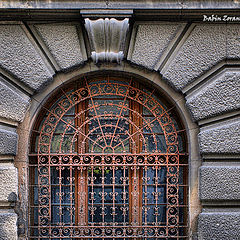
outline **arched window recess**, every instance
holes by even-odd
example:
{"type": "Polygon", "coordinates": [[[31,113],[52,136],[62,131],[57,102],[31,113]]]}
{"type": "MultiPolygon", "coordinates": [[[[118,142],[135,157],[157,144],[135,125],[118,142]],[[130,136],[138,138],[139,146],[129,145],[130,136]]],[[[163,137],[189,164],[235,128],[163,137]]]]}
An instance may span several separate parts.
{"type": "Polygon", "coordinates": [[[121,239],[187,239],[187,219],[188,211],[187,207],[188,191],[187,181],[188,163],[185,132],[175,108],[167,98],[157,90],[147,86],[134,79],[107,76],[80,80],[70,84],[55,94],[47,103],[37,118],[35,126],[32,132],[31,150],[29,155],[30,161],[30,228],[29,233],[30,239],[121,239]]]}

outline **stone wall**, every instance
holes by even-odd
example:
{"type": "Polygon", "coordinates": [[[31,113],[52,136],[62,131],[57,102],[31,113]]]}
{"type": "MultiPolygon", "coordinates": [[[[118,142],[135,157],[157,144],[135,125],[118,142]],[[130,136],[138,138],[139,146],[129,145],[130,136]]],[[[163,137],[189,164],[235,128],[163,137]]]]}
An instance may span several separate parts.
{"type": "Polygon", "coordinates": [[[200,192],[199,197],[202,202],[203,212],[199,215],[198,234],[198,239],[238,239],[240,226],[237,220],[232,220],[240,217],[239,204],[239,194],[240,190],[239,185],[238,170],[240,166],[238,162],[239,158],[240,140],[239,128],[240,120],[239,116],[240,90],[239,61],[240,53],[237,39],[240,35],[239,30],[239,24],[192,24],[185,30],[185,34],[180,36],[179,40],[173,37],[171,42],[166,42],[170,35],[165,31],[161,31],[161,39],[165,37],[165,45],[161,48],[171,53],[165,55],[165,59],[162,58],[163,53],[158,50],[160,42],[155,37],[155,41],[152,41],[152,47],[151,51],[156,53],[150,57],[155,57],[154,64],[149,59],[148,55],[133,52],[140,46],[142,46],[142,52],[147,51],[149,43],[144,36],[147,35],[148,40],[157,33],[149,31],[153,25],[139,24],[138,23],[132,38],[133,54],[128,55],[129,60],[142,65],[151,69],[158,70],[165,80],[177,91],[181,91],[185,96],[187,106],[192,115],[193,120],[197,122],[200,128],[199,138],[200,150],[202,157],[199,161],[203,161],[199,171],[200,192]],[[236,209],[229,208],[235,204],[236,209]],[[170,44],[172,48],[167,48],[170,44]],[[155,55],[158,51],[159,55],[155,55]],[[236,228],[235,232],[232,230],[236,228]]]}
{"type": "MultiPolygon", "coordinates": [[[[170,22],[135,22],[129,33],[129,44],[126,44],[125,59],[121,64],[107,64],[106,70],[133,72],[140,67],[147,70],[135,71],[139,74],[145,74],[145,77],[158,84],[157,78],[152,78],[153,74],[158,75],[162,86],[167,83],[172,89],[172,94],[177,96],[187,108],[191,115],[193,120],[198,126],[187,131],[199,131],[199,148],[190,144],[193,157],[189,159],[190,165],[190,194],[194,195],[195,201],[190,202],[190,216],[194,204],[198,204],[198,208],[203,212],[199,214],[198,229],[190,229],[190,237],[201,239],[239,239],[240,197],[239,179],[240,165],[239,160],[240,138],[239,134],[240,126],[239,110],[240,104],[240,74],[239,70],[240,46],[239,42],[240,34],[240,24],[205,23],[170,22]],[[198,186],[196,181],[199,172],[199,192],[192,186],[198,186]]],[[[103,68],[90,63],[87,57],[91,54],[82,23],[44,22],[39,23],[7,22],[0,22],[0,47],[1,51],[0,64],[0,239],[7,240],[18,239],[17,232],[21,239],[25,239],[27,228],[27,157],[30,128],[29,108],[37,110],[40,106],[42,101],[39,97],[42,93],[62,84],[72,74],[97,71],[103,68]]],[[[30,115],[34,116],[35,112],[31,110],[30,115]]]]}

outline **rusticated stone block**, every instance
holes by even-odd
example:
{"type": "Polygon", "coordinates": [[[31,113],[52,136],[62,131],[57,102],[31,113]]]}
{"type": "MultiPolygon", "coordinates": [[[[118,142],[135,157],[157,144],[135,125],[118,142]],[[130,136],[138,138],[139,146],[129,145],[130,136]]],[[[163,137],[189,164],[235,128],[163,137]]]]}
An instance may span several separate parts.
{"type": "Polygon", "coordinates": [[[187,85],[192,82],[198,77],[213,67],[213,66],[227,58],[235,58],[235,59],[240,57],[239,43],[237,43],[240,33],[239,25],[234,27],[234,24],[227,26],[223,24],[197,24],[188,37],[182,46],[176,54],[174,58],[167,66],[163,73],[163,77],[165,78],[173,85],[179,90],[183,89],[187,85]]]}
{"type": "Polygon", "coordinates": [[[76,26],[72,25],[48,24],[36,24],[35,27],[53,56],[61,68],[62,69],[66,69],[74,66],[83,63],[83,59],[77,32],[76,26]]]}
{"type": "Polygon", "coordinates": [[[18,178],[17,169],[12,165],[0,165],[0,202],[14,202],[17,200],[18,188],[18,178]]]}
{"type": "Polygon", "coordinates": [[[231,200],[240,200],[240,166],[230,166],[232,167],[224,166],[202,166],[200,169],[200,198],[201,200],[210,201],[214,201],[218,200],[222,201],[231,200]]]}
{"type": "Polygon", "coordinates": [[[217,127],[209,129],[201,130],[199,136],[200,149],[201,153],[207,153],[205,154],[214,153],[240,153],[240,140],[239,136],[240,128],[240,120],[238,119],[239,120],[234,122],[218,125],[217,127]]]}
{"type": "Polygon", "coordinates": [[[178,23],[173,24],[147,24],[139,25],[137,31],[135,43],[132,55],[131,61],[137,64],[153,69],[155,65],[163,54],[170,43],[181,29],[182,29],[183,25],[178,23]]]}
{"type": "Polygon", "coordinates": [[[17,240],[17,217],[16,212],[15,214],[13,210],[0,210],[0,240],[17,240]]]}
{"type": "Polygon", "coordinates": [[[222,113],[231,111],[232,110],[236,110],[240,108],[240,72],[227,71],[220,75],[213,81],[207,84],[187,100],[187,105],[191,112],[195,120],[199,120],[222,114],[222,113]]]}
{"type": "Polygon", "coordinates": [[[47,82],[52,79],[52,75],[49,71],[44,62],[22,29],[20,25],[0,25],[0,47],[1,51],[0,62],[0,67],[13,74],[17,78],[21,80],[26,85],[35,90],[39,89],[47,82]]]}
{"type": "Polygon", "coordinates": [[[18,140],[17,134],[13,131],[9,131],[4,129],[0,129],[0,154],[9,155],[16,155],[17,147],[17,138],[18,140]]]}
{"type": "Polygon", "coordinates": [[[16,121],[22,121],[25,115],[25,113],[29,105],[29,99],[27,96],[26,98],[22,98],[18,93],[3,83],[1,81],[1,76],[0,78],[0,116],[9,119],[16,121]]]}
{"type": "Polygon", "coordinates": [[[202,213],[199,215],[198,224],[198,239],[201,240],[234,240],[239,240],[240,238],[240,212],[210,212],[206,213],[202,213]]]}

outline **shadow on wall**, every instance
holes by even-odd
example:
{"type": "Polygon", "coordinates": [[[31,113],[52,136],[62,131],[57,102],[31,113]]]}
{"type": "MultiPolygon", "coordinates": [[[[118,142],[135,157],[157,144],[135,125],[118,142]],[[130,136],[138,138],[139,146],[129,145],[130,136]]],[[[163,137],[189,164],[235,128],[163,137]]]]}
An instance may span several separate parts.
{"type": "Polygon", "coordinates": [[[8,202],[9,202],[11,207],[14,207],[14,210],[17,215],[17,232],[18,236],[23,236],[25,233],[26,226],[26,222],[24,221],[23,214],[20,203],[20,201],[18,201],[18,197],[17,197],[16,193],[13,192],[9,194],[8,198],[8,202]]]}

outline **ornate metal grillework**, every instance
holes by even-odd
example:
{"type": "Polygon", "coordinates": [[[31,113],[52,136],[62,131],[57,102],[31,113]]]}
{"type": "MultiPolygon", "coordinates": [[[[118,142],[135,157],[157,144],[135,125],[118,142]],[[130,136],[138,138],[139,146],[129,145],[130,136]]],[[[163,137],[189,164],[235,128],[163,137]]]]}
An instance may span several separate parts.
{"type": "Polygon", "coordinates": [[[45,107],[45,114],[38,122],[37,127],[33,134],[33,148],[30,157],[30,239],[93,239],[97,238],[106,239],[187,239],[187,157],[184,146],[184,132],[173,113],[174,107],[169,107],[158,99],[154,93],[135,82],[108,77],[108,79],[88,80],[77,84],[71,89],[67,91],[62,91],[62,95],[49,107],[45,107]]]}

